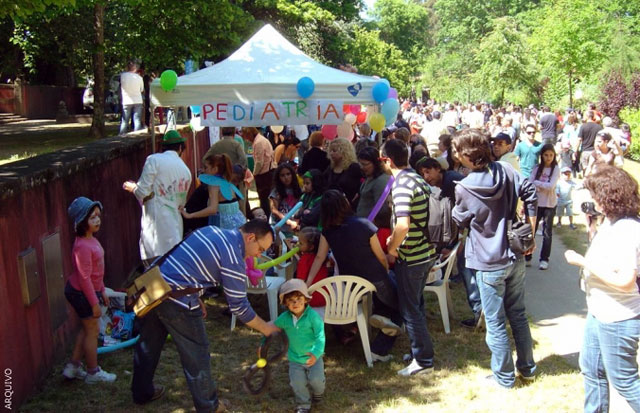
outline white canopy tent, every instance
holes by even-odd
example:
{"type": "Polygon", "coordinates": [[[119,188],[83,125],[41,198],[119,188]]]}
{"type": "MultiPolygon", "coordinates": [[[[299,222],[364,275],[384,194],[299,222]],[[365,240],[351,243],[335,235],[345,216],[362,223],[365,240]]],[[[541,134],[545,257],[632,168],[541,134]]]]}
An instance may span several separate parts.
{"type": "Polygon", "coordinates": [[[176,106],[199,105],[214,102],[241,102],[245,104],[273,99],[278,100],[291,100],[300,99],[296,87],[298,80],[305,76],[309,77],[315,82],[315,90],[308,100],[325,100],[338,101],[347,104],[374,104],[372,96],[372,87],[381,80],[375,78],[346,72],[323,65],[310,58],[292,44],[270,25],[265,25],[234,53],[222,62],[188,75],[180,76],[176,88],[166,93],[160,86],[159,78],[151,83],[151,101],[154,106],[176,106]]]}

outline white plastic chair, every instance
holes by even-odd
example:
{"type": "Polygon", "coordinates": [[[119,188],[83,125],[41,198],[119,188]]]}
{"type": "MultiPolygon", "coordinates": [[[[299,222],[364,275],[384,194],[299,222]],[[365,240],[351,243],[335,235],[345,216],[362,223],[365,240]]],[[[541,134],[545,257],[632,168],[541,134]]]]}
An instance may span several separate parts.
{"type": "MultiPolygon", "coordinates": [[[[282,277],[286,280],[290,279],[294,277],[297,262],[295,256],[290,259],[274,267],[274,270],[278,277],[282,277]]],[[[280,242],[281,246],[281,250],[280,255],[284,255],[288,250],[288,246],[285,241],[286,237],[282,232],[278,232],[278,238],[280,239],[275,242],[280,242]]]]}
{"type": "MultiPolygon", "coordinates": [[[[259,279],[259,283],[255,286],[250,282],[249,277],[246,277],[246,286],[248,294],[266,294],[267,296],[270,316],[270,321],[275,321],[278,316],[278,293],[280,286],[287,280],[283,277],[277,276],[272,276],[266,277],[263,270],[263,276],[259,279]]],[[[232,332],[235,329],[236,321],[236,316],[232,312],[231,320],[231,324],[230,328],[232,332]]]]}
{"type": "Polygon", "coordinates": [[[375,286],[365,279],[357,276],[341,275],[336,275],[320,281],[312,285],[309,289],[309,293],[319,292],[324,297],[326,302],[324,316],[324,320],[325,324],[343,325],[356,322],[358,327],[367,364],[369,367],[373,367],[373,362],[370,348],[367,315],[368,303],[371,293],[376,291],[375,286]]]}
{"type": "Polygon", "coordinates": [[[456,262],[457,254],[461,241],[459,241],[451,251],[447,258],[442,262],[438,261],[432,268],[430,272],[434,272],[444,268],[444,277],[424,286],[424,292],[432,292],[437,295],[445,333],[450,334],[450,321],[449,316],[453,314],[453,307],[449,284],[449,279],[453,268],[456,262]]]}

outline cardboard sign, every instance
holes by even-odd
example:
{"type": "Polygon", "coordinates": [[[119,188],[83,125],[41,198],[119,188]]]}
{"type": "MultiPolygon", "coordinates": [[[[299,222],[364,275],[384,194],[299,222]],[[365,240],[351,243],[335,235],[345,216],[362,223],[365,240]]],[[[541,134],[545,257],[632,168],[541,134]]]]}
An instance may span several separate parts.
{"type": "Polygon", "coordinates": [[[258,101],[249,103],[235,102],[210,102],[201,104],[201,121],[203,126],[260,126],[275,125],[342,124],[344,116],[342,101],[326,100],[305,100],[287,99],[281,100],[258,101]]]}

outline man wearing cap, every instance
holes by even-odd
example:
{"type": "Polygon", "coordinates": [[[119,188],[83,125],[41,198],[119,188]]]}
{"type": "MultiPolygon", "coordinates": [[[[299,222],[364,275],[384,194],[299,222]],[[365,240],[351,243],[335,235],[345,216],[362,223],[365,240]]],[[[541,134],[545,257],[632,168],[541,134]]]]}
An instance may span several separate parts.
{"type": "Polygon", "coordinates": [[[171,334],[172,340],[176,345],[189,389],[197,412],[224,412],[228,403],[218,398],[215,381],[211,376],[211,360],[207,334],[203,319],[206,315],[206,311],[198,297],[198,290],[218,285],[222,286],[231,312],[249,327],[268,335],[278,331],[276,327],[266,322],[255,313],[247,299],[245,258],[258,256],[271,247],[273,240],[273,230],[266,221],[252,220],[236,230],[223,230],[213,226],[208,226],[194,230],[180,245],[155,262],[163,278],[172,289],[168,298],[140,319],[140,336],[134,351],[134,367],[131,387],[134,403],[145,404],[161,397],[165,387],[153,383],[154,376],[167,335],[171,334]]]}
{"type": "Polygon", "coordinates": [[[123,184],[123,189],[134,194],[142,206],[140,249],[141,259],[148,261],[165,253],[183,239],[183,223],[179,208],[185,205],[192,177],[189,169],[180,157],[183,153],[185,148],[185,139],[175,130],[170,130],[164,135],[162,143],[163,152],[148,156],[143,167],[142,173],[137,182],[127,181],[123,184]]]}
{"type": "Polygon", "coordinates": [[[511,152],[512,140],[510,136],[504,133],[500,132],[495,137],[491,138],[492,148],[493,153],[495,157],[498,161],[506,162],[512,165],[516,171],[520,172],[520,164],[518,158],[515,153],[511,152]]]}

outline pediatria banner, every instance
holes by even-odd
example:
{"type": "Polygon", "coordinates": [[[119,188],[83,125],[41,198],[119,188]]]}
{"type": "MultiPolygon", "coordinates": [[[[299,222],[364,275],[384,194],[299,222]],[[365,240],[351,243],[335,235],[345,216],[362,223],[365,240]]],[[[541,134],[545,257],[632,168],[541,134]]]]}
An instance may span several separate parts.
{"type": "Polygon", "coordinates": [[[267,100],[248,103],[236,102],[217,102],[205,103],[201,105],[201,125],[206,126],[262,126],[275,125],[342,124],[344,116],[342,101],[326,100],[267,100]]]}

